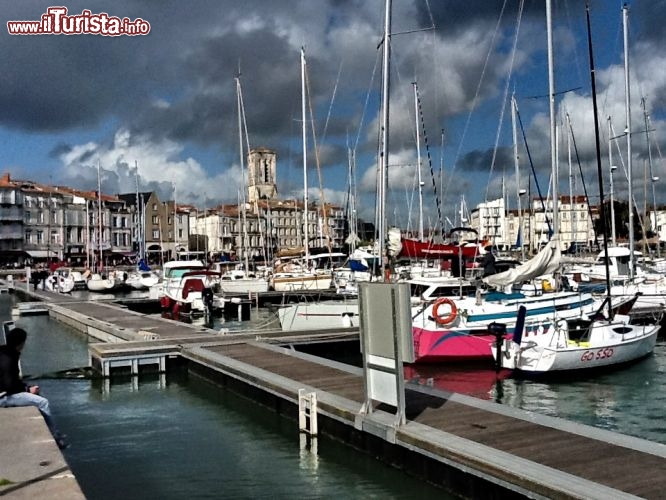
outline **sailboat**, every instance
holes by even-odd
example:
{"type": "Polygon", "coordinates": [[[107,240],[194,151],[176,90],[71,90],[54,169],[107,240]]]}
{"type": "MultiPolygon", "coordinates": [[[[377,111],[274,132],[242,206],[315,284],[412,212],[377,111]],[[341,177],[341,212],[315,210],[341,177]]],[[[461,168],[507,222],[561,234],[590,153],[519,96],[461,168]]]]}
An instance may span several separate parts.
{"type": "MultiPolygon", "coordinates": [[[[517,327],[512,338],[503,340],[493,347],[493,352],[499,367],[530,375],[543,375],[614,366],[636,361],[649,355],[653,352],[659,329],[659,325],[639,325],[631,324],[629,314],[620,314],[611,308],[611,290],[608,263],[608,236],[605,224],[605,212],[599,141],[599,129],[596,99],[596,88],[593,57],[591,46],[589,7],[587,9],[588,42],[590,49],[590,61],[597,155],[597,166],[601,207],[601,216],[604,232],[604,251],[606,255],[606,284],[607,296],[598,312],[589,319],[573,321],[565,319],[556,320],[543,335],[531,337],[523,336],[522,327],[517,327]]],[[[549,22],[549,50],[552,50],[550,35],[551,26],[549,22]]],[[[633,252],[630,252],[630,269],[633,262],[633,252]]],[[[518,317],[524,317],[523,309],[518,317]]],[[[550,95],[554,95],[552,85],[550,95]]]]}
{"type": "MultiPolygon", "coordinates": [[[[425,239],[423,216],[423,189],[424,183],[422,179],[421,164],[421,150],[420,146],[421,128],[419,124],[419,99],[417,83],[413,81],[416,124],[416,146],[417,156],[416,169],[419,199],[418,238],[400,237],[401,248],[398,257],[413,260],[434,260],[451,259],[461,257],[468,261],[474,261],[480,254],[484,253],[484,247],[488,244],[479,242],[477,237],[473,242],[462,242],[458,245],[451,243],[435,243],[432,238],[425,239]]],[[[476,235],[476,231],[470,231],[476,235]]]]}
{"type": "Polygon", "coordinates": [[[222,263],[217,263],[213,270],[221,272],[219,283],[219,289],[224,293],[262,293],[267,291],[269,286],[268,280],[262,277],[250,272],[248,254],[249,248],[247,230],[245,195],[245,174],[244,163],[245,157],[243,143],[243,133],[244,129],[247,147],[247,151],[249,151],[249,139],[247,135],[247,128],[245,125],[245,117],[241,85],[240,80],[240,76],[236,76],[237,105],[238,111],[238,124],[240,155],[240,163],[242,175],[242,181],[243,185],[242,189],[243,197],[241,201],[242,205],[239,215],[242,215],[243,239],[244,269],[238,266],[234,269],[226,269],[222,273],[222,263]]]}
{"type": "Polygon", "coordinates": [[[332,267],[317,265],[317,261],[326,260],[327,255],[319,256],[310,256],[309,245],[309,230],[308,211],[309,213],[307,170],[307,132],[306,109],[306,67],[305,50],[301,47],[301,63],[302,131],[303,153],[304,199],[303,205],[304,253],[304,258],[302,262],[293,262],[281,263],[275,267],[275,271],[271,279],[270,285],[276,291],[319,290],[326,290],[331,288],[333,284],[333,274],[332,267]]]}

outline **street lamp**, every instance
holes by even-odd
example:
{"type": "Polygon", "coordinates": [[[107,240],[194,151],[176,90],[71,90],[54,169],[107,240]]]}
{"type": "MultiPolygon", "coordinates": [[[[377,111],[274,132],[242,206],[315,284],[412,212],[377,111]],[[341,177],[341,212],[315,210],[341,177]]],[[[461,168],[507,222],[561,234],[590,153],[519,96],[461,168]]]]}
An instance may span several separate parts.
{"type": "Polygon", "coordinates": [[[614,199],[613,173],[617,168],[617,166],[611,164],[610,169],[610,200],[611,222],[611,227],[612,245],[616,247],[616,231],[615,222],[614,199]]]}

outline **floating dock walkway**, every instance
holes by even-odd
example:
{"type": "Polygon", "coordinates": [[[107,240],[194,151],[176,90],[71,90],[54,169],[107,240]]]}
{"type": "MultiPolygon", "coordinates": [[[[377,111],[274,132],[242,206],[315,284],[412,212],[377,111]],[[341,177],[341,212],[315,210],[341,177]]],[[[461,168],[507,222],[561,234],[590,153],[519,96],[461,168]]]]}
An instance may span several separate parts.
{"type": "Polygon", "coordinates": [[[119,365],[139,373],[146,364],[153,364],[155,370],[169,370],[173,359],[186,363],[190,372],[220,384],[290,417],[297,419],[299,412],[299,391],[315,394],[318,433],[336,437],[353,447],[380,457],[388,463],[466,497],[475,498],[663,498],[666,490],[666,449],[664,445],[424,386],[408,383],[406,387],[407,423],[396,427],[393,409],[378,404],[370,414],[362,411],[365,393],[362,369],[299,352],[288,346],[299,341],[326,341],[355,338],[354,330],[340,330],[321,333],[304,332],[299,338],[276,331],[250,331],[240,334],[228,334],[131,312],[116,305],[65,300],[48,304],[51,316],[106,343],[90,345],[91,362],[110,373],[119,365]]]}

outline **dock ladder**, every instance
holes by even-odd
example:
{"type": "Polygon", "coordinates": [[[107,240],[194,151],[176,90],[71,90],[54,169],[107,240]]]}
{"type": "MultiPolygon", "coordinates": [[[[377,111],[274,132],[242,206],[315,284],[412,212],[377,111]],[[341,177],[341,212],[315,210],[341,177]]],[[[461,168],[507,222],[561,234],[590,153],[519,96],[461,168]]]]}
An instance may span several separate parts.
{"type": "Polygon", "coordinates": [[[299,407],[299,430],[301,433],[305,433],[311,436],[317,436],[318,431],[317,426],[317,401],[316,392],[308,392],[304,389],[299,389],[298,395],[299,407]]]}

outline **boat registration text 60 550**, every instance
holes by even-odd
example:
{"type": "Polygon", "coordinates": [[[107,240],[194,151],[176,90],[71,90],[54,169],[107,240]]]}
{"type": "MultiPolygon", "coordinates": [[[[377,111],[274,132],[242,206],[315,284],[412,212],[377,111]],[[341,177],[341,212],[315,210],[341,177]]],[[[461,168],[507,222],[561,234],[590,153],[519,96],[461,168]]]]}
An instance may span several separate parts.
{"type": "Polygon", "coordinates": [[[603,348],[598,350],[589,350],[584,352],[581,357],[581,361],[586,361],[599,360],[609,358],[613,356],[614,351],[612,347],[603,348]]]}

